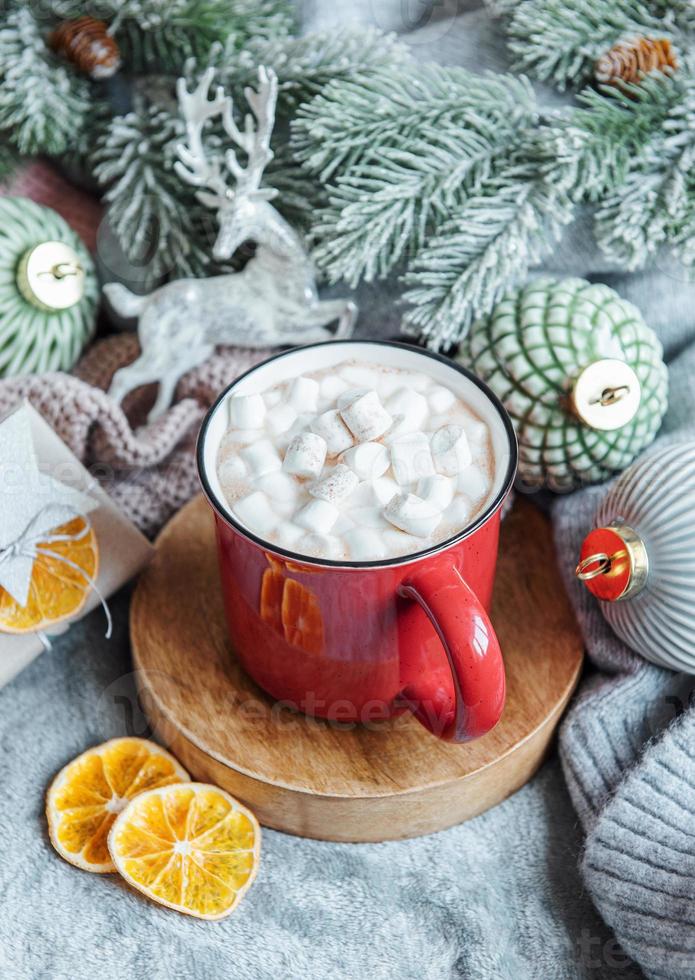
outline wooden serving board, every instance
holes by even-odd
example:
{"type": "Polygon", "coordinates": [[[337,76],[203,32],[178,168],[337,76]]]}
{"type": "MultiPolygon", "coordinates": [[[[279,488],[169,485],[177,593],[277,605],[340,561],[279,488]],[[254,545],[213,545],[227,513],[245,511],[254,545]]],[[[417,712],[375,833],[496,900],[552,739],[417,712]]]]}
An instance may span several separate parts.
{"type": "Polygon", "coordinates": [[[524,785],[537,769],[579,676],[583,657],[582,638],[558,576],[549,521],[528,502],[520,499],[504,522],[492,618],[501,642],[507,671],[508,695],[503,717],[494,730],[475,742],[459,745],[443,743],[424,730],[409,714],[371,729],[310,719],[273,703],[240,668],[226,634],[218,577],[212,514],[201,496],[182,509],[159,535],[155,559],[140,579],[131,607],[132,647],[142,700],[154,730],[196,779],[220,784],[250,807],[265,826],[304,836],[337,841],[377,841],[415,836],[438,830],[480,814],[524,785]]]}

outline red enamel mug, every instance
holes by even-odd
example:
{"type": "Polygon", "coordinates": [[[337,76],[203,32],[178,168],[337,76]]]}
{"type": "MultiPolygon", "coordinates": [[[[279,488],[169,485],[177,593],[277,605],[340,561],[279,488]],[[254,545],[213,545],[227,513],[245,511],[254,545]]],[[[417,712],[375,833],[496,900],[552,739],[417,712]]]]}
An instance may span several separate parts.
{"type": "Polygon", "coordinates": [[[316,344],[279,353],[241,376],[220,395],[203,422],[198,442],[197,459],[202,486],[214,513],[222,590],[231,643],[246,671],[270,696],[302,712],[340,722],[373,723],[410,709],[429,732],[448,741],[462,742],[482,736],[499,721],[505,701],[505,673],[500,647],[488,615],[496,564],[501,507],[514,481],[518,449],[511,422],[501,403],[481,381],[449,359],[406,344],[376,341],[347,340],[316,344]],[[232,394],[256,393],[289,378],[334,366],[348,359],[423,373],[454,391],[488,424],[495,463],[493,486],[484,507],[470,525],[450,539],[413,555],[371,562],[340,562],[303,556],[264,541],[237,522],[224,497],[216,472],[217,451],[228,424],[228,401],[232,394]]]}

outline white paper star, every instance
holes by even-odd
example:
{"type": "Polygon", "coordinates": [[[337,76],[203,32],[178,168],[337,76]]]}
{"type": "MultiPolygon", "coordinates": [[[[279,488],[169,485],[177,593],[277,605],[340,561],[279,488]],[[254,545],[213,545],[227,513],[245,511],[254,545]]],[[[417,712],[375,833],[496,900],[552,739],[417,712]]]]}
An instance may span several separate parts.
{"type": "Polygon", "coordinates": [[[22,536],[32,521],[32,534],[48,534],[77,513],[85,515],[98,507],[98,502],[87,494],[75,489],[40,471],[32,437],[30,417],[26,409],[21,408],[0,423],[0,586],[8,592],[21,607],[27,604],[34,561],[33,557],[20,554],[2,557],[4,552],[22,536]],[[57,505],[42,513],[48,504],[57,505]],[[59,507],[65,508],[62,521],[59,507]]]}

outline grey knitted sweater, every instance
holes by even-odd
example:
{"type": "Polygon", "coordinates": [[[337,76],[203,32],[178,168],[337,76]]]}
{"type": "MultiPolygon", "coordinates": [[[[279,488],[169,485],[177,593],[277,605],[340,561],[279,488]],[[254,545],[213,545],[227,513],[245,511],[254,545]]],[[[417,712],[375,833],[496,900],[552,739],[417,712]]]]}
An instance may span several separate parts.
{"type": "MultiPolygon", "coordinates": [[[[570,793],[587,835],[581,864],[582,872],[596,907],[614,930],[623,947],[651,978],[695,978],[695,716],[693,677],[664,670],[644,662],[613,635],[589,593],[573,580],[572,566],[604,488],[587,489],[557,503],[554,509],[556,537],[560,561],[587,643],[588,654],[598,671],[586,681],[562,727],[560,741],[562,762],[570,793]]],[[[670,361],[672,403],[660,441],[669,438],[669,432],[684,433],[686,420],[695,418],[695,341],[670,361]]]]}

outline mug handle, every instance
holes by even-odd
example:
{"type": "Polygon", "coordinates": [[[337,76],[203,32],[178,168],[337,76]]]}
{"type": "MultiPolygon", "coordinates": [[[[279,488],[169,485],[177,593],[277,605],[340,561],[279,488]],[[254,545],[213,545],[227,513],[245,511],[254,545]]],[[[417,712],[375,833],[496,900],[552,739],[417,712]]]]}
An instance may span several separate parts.
{"type": "Polygon", "coordinates": [[[422,671],[415,671],[401,696],[420,722],[437,737],[454,742],[465,742],[482,736],[496,725],[504,707],[506,686],[504,665],[498,640],[487,614],[479,600],[454,566],[417,569],[399,586],[399,595],[416,601],[431,621],[444,649],[453,682],[454,704],[436,706],[442,697],[442,686],[422,671]]]}

